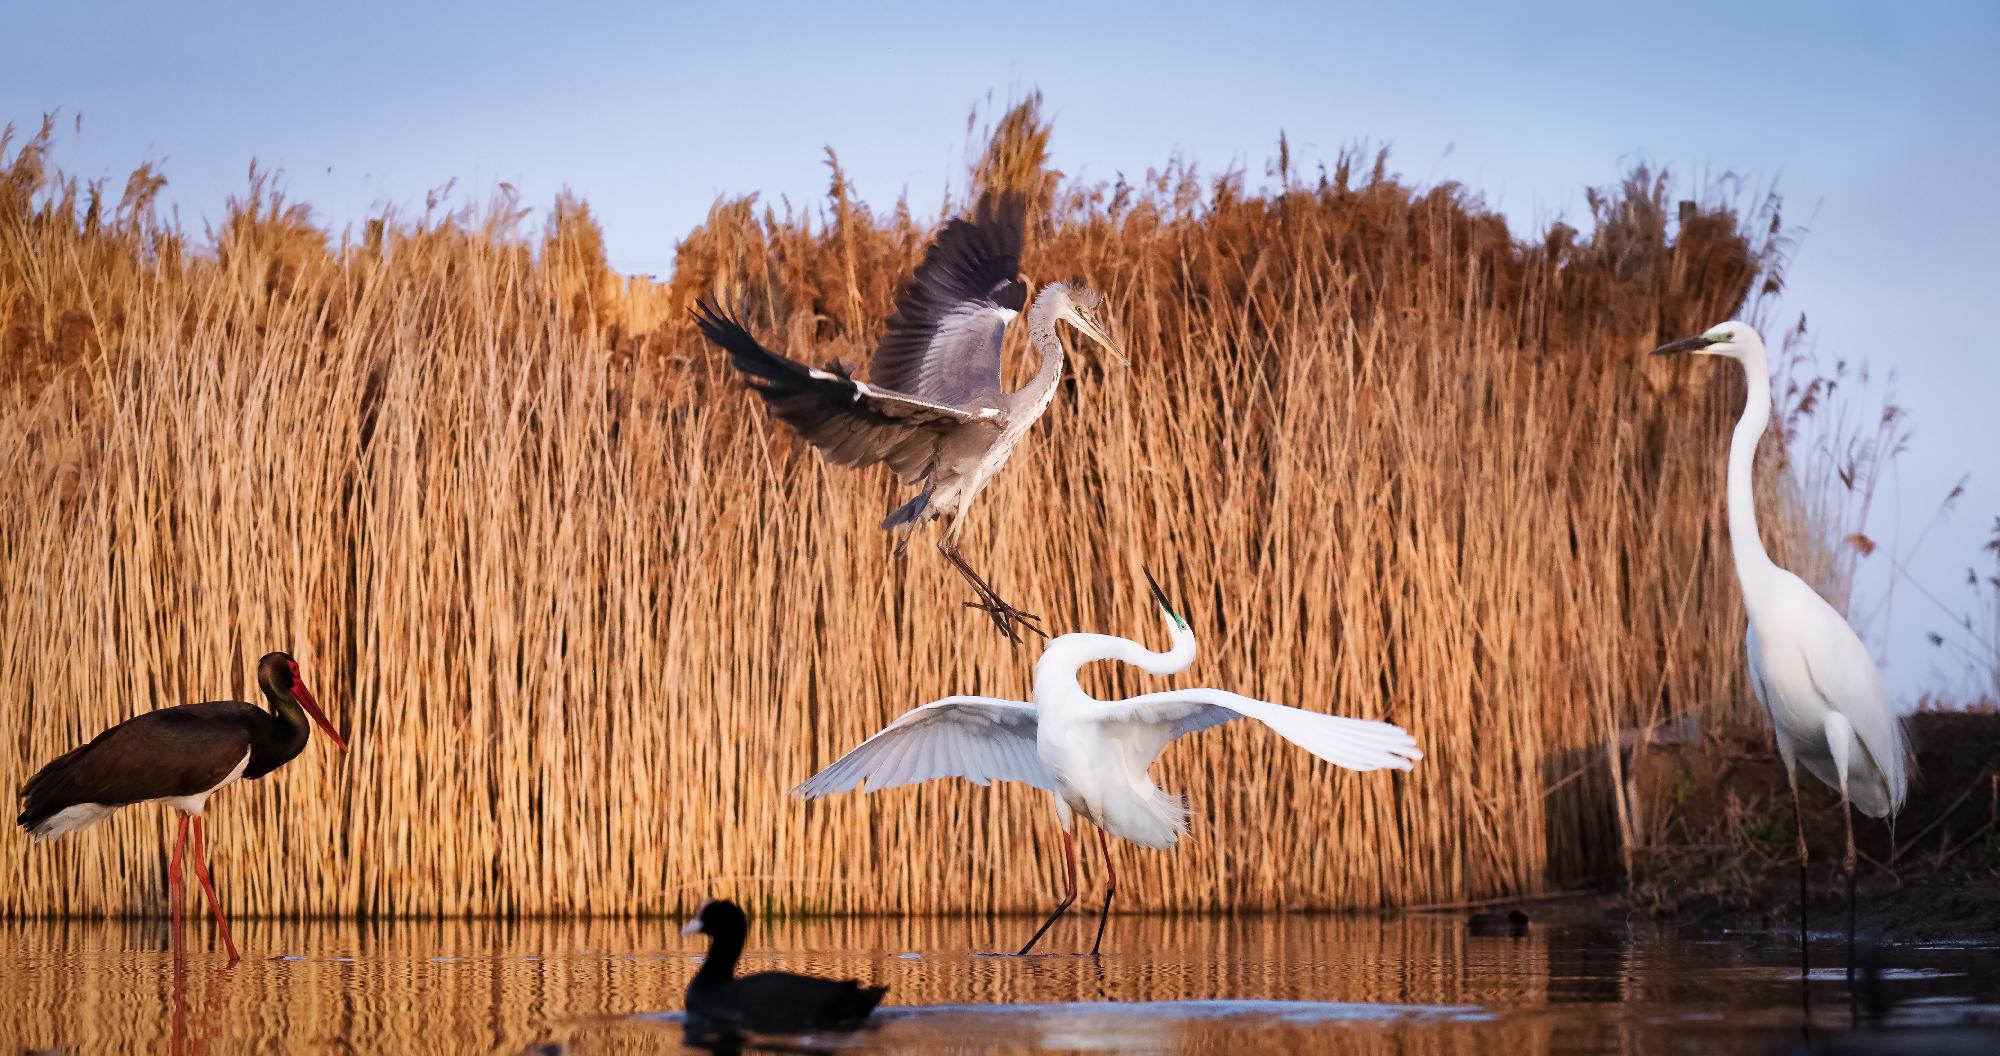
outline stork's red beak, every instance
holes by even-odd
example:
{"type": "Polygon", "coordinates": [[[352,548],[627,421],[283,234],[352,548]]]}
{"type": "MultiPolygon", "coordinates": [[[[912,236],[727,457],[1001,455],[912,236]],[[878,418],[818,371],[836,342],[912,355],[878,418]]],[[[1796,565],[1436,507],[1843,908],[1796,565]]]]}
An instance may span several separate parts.
{"type": "Polygon", "coordinates": [[[348,750],[347,744],[334,727],[302,680],[295,677],[291,691],[294,697],[318,726],[343,753],[348,750]]]}

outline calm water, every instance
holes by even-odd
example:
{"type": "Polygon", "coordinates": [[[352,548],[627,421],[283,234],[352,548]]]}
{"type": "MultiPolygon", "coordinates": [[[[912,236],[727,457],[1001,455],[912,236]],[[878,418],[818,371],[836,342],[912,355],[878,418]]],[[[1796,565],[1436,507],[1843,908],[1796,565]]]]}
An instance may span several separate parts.
{"type": "MultiPolygon", "coordinates": [[[[1718,935],[1694,940],[1652,927],[1610,929],[1538,920],[1524,937],[1470,935],[1460,914],[1395,918],[1116,918],[1102,960],[1065,955],[1018,959],[977,952],[1013,948],[1034,922],[1016,919],[819,921],[756,927],[745,969],[783,968],[851,976],[892,986],[878,1025],[855,1036],[806,1038],[801,1048],[859,1052],[1150,1051],[1200,1052],[1321,1051],[1459,1053],[1776,1051],[1801,1040],[1796,950],[1784,934],[1718,935]]],[[[251,1051],[605,1053],[678,1051],[680,991],[697,964],[701,941],[680,939],[676,922],[284,923],[243,920],[235,926],[246,959],[227,969],[207,927],[190,928],[184,956],[170,955],[164,923],[0,923],[0,1045],[10,1051],[227,1053],[251,1051]]],[[[1860,1052],[1903,1041],[1923,1052],[1954,1034],[1972,1051],[2000,1051],[2000,1024],[2000,947],[1908,944],[1884,949],[1881,993],[1892,1007],[1860,1052]]],[[[1837,941],[1829,934],[1817,946],[1812,1040],[1842,1041],[1847,1017],[1837,941]]],[[[1089,942],[1087,916],[1052,932],[1058,951],[1089,942]]]]}

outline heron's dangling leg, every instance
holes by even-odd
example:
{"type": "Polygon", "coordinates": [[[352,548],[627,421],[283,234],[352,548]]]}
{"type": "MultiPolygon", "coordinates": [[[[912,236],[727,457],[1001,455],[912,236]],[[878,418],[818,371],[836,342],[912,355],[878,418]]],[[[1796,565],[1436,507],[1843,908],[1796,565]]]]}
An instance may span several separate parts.
{"type": "Polygon", "coordinates": [[[1810,977],[1807,917],[1808,879],[1808,853],[1795,767],[1788,767],[1787,775],[1793,804],[1798,853],[1799,933],[1801,976],[1801,996],[1802,1012],[1810,1020],[1810,977]]]}
{"type": "Polygon", "coordinates": [[[206,863],[204,834],[205,820],[198,815],[194,820],[193,849],[195,874],[203,887],[232,964],[240,960],[240,956],[234,944],[212,883],[206,863]]]}
{"type": "Polygon", "coordinates": [[[1015,608],[1000,598],[997,593],[959,554],[952,532],[949,528],[938,543],[938,549],[974,589],[980,600],[967,605],[986,612],[1003,635],[1016,644],[1021,641],[1015,629],[1016,624],[1046,638],[1047,633],[1034,624],[1040,619],[1037,615],[1015,608]]]}
{"type": "Polygon", "coordinates": [[[170,917],[173,936],[178,936],[184,898],[184,887],[182,865],[190,818],[189,814],[181,813],[168,867],[168,874],[170,890],[170,917]]]}
{"type": "Polygon", "coordinates": [[[1055,909],[1016,955],[1025,957],[1056,921],[1072,904],[1076,898],[1078,873],[1072,833],[1066,827],[1063,833],[1067,883],[1066,893],[1055,909]]]}
{"type": "Polygon", "coordinates": [[[1091,952],[1092,957],[1099,956],[1101,944],[1107,926],[1110,907],[1116,890],[1116,879],[1107,837],[1104,831],[1100,828],[1097,833],[1106,876],[1106,884],[1104,902],[1100,916],[1100,923],[1091,952]]]}

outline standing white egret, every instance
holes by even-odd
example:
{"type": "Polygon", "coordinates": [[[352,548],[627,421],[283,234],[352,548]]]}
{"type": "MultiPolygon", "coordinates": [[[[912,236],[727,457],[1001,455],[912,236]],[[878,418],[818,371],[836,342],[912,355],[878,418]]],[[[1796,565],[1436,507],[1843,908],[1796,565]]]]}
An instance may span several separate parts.
{"type": "Polygon", "coordinates": [[[1771,414],[1770,372],[1764,343],[1752,326],[1731,320],[1700,335],[1662,345],[1653,354],[1693,353],[1733,358],[1743,366],[1747,384],[1746,405],[1732,435],[1727,470],[1727,515],[1734,563],[1748,618],[1746,652],[1753,691],[1770,716],[1793,798],[1800,864],[1801,957],[1805,957],[1806,844],[1798,796],[1797,769],[1800,765],[1841,794],[1846,830],[1845,869],[1848,898],[1848,974],[1853,973],[1855,851],[1852,808],[1877,818],[1895,814],[1903,806],[1913,767],[1905,731],[1887,695],[1878,668],[1847,620],[1800,578],[1775,564],[1764,549],[1757,527],[1752,477],[1755,453],[1771,414]]]}
{"type": "Polygon", "coordinates": [[[1323,760],[1351,770],[1410,769],[1421,755],[1407,731],[1391,724],[1316,713],[1207,688],[1172,690],[1110,701],[1094,700],[1080,686],[1075,675],[1085,662],[1119,660],[1158,676],[1183,672],[1197,655],[1194,634],[1148,573],[1150,588],[1167,624],[1172,647],[1160,653],[1126,637],[1070,632],[1047,643],[1035,667],[1032,702],[980,696],[951,696],[911,710],[791,791],[808,799],[853,789],[866,779],[868,792],[942,777],[959,777],[982,786],[994,780],[1021,781],[1049,792],[1062,829],[1066,866],[1065,896],[1020,952],[1024,956],[1077,898],[1077,866],[1071,822],[1077,814],[1096,825],[1107,874],[1103,915],[1091,953],[1098,954],[1115,888],[1106,833],[1155,849],[1171,849],[1187,828],[1188,810],[1182,797],[1164,792],[1151,783],[1147,770],[1169,741],[1239,718],[1251,718],[1323,760]]]}
{"type": "Polygon", "coordinates": [[[871,382],[857,381],[837,359],[819,370],[764,348],[739,322],[706,303],[696,304],[695,319],[704,336],[730,354],[730,361],[771,410],[833,463],[860,466],[884,463],[904,481],[923,485],[919,493],[883,519],[883,530],[905,529],[895,551],[900,556],[917,530],[940,517],[950,517],[937,548],[972,587],[979,600],[970,605],[986,611],[1003,635],[1018,643],[1016,628],[1040,619],[1009,604],[960,555],[957,543],[964,513],[1050,404],[1064,370],[1065,353],[1056,324],[1065,322],[1123,362],[1124,356],[1097,315],[1100,297],[1080,285],[1046,284],[1028,308],[1028,335],[1041,360],[1037,373],[1018,391],[1003,390],[1000,370],[1003,329],[1025,304],[1031,286],[1019,269],[1026,206],[1021,195],[1005,193],[982,197],[973,218],[948,221],[902,291],[871,364],[871,382]]]}

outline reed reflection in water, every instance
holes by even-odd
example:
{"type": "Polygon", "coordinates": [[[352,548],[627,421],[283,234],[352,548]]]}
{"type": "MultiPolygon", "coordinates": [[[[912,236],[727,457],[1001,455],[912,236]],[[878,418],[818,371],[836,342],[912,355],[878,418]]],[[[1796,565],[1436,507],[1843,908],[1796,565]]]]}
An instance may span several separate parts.
{"type": "MultiPolygon", "coordinates": [[[[1523,938],[1470,936],[1458,915],[1413,915],[1386,920],[1350,917],[1128,917],[1116,919],[1102,960],[1063,955],[1022,959],[979,953],[1011,949],[1026,918],[887,918],[774,922],[756,925],[744,971],[778,968],[851,976],[892,986],[882,1024],[846,1043],[870,1051],[1027,1051],[1040,1048],[1209,1052],[1306,1050],[1334,1039],[1351,1051],[1533,1053],[1582,1049],[1645,1052],[1728,1045],[1757,1051],[1797,1033],[1796,983],[1786,977],[1794,952],[1779,941],[1691,943],[1651,929],[1629,934],[1538,926],[1523,938]],[[1309,1002],[1132,1008],[1122,1002],[1309,1002]]],[[[678,921],[243,922],[237,935],[247,958],[231,969],[196,928],[182,957],[167,953],[167,925],[157,922],[1,922],[0,1039],[20,1048],[82,1053],[127,1051],[658,1052],[679,1047],[675,1010],[703,946],[677,936],[678,921]]],[[[1916,968],[1899,995],[1978,1017],[1997,999],[1971,980],[2000,978],[1992,950],[1897,951],[1916,968]]],[[[1058,926],[1056,950],[1087,946],[1086,922],[1058,926]]],[[[1838,988],[1829,982],[1823,1004],[1832,1016],[1838,988]]]]}

